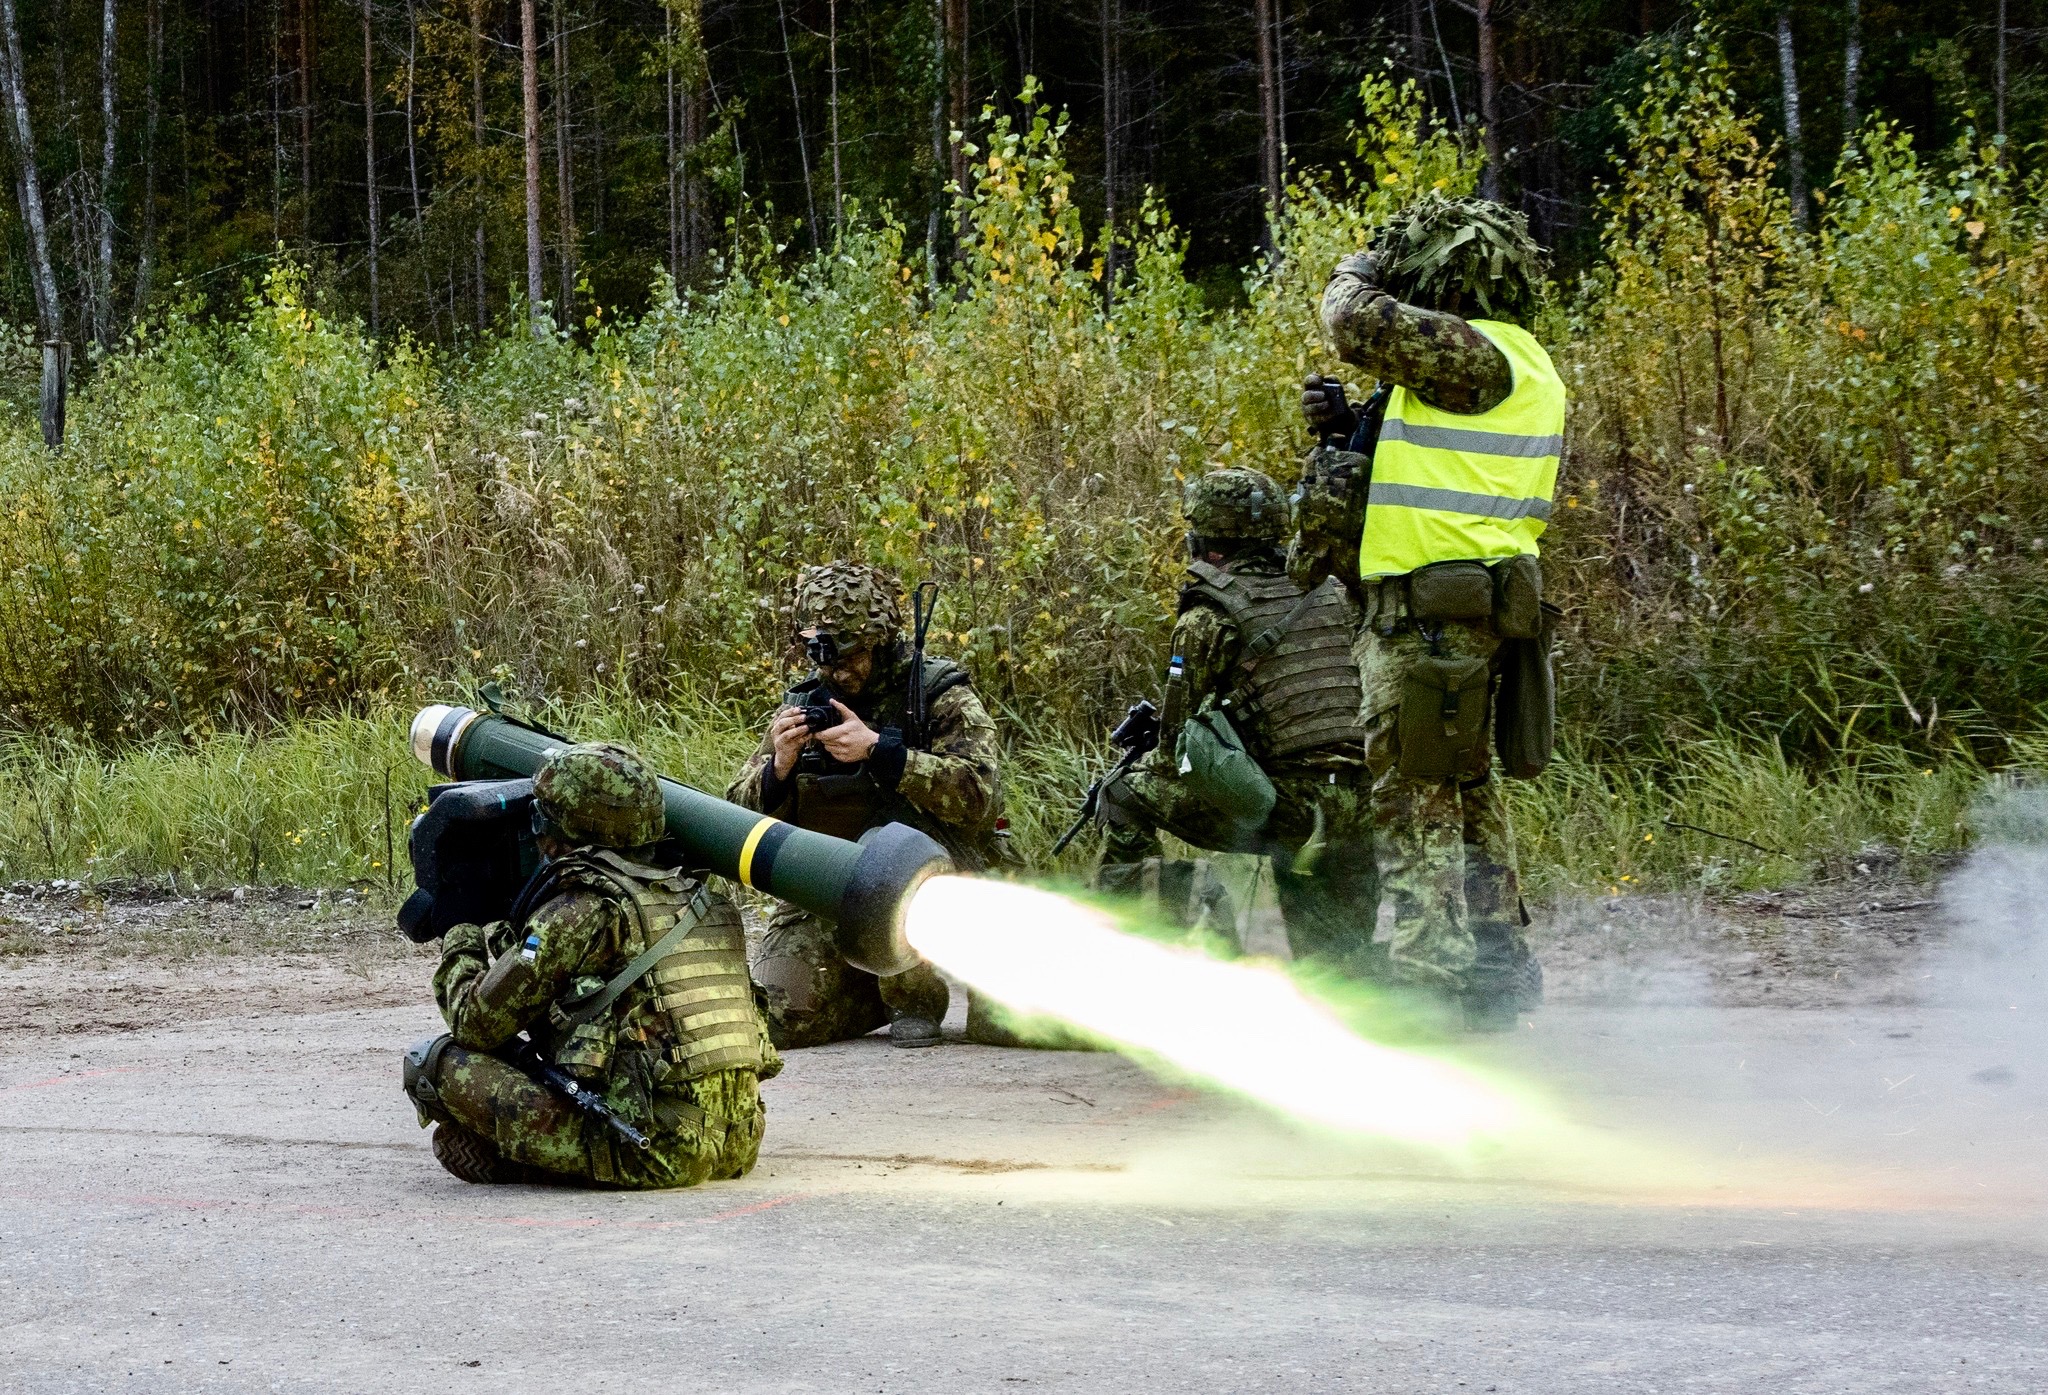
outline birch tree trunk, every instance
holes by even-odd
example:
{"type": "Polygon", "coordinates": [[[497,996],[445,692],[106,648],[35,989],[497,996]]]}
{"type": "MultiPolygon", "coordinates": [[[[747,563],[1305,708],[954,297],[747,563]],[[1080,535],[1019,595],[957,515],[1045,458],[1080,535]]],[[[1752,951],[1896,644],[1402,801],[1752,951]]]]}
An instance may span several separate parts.
{"type": "Polygon", "coordinates": [[[837,10],[839,0],[828,0],[828,51],[830,94],[830,120],[833,192],[833,223],[836,243],[843,237],[844,201],[841,149],[837,10]]]}
{"type": "MultiPolygon", "coordinates": [[[[947,65],[952,78],[952,129],[962,132],[967,128],[967,0],[948,0],[946,7],[950,16],[948,30],[952,36],[952,61],[947,65]]],[[[967,189],[967,144],[955,142],[952,146],[952,183],[967,189]]],[[[955,237],[966,229],[956,229],[955,237]]]]}
{"type": "Polygon", "coordinates": [[[1803,130],[1790,11],[1788,6],[1780,6],[1777,16],[1777,34],[1784,108],[1787,170],[1791,189],[1791,207],[1795,226],[1804,231],[1808,225],[1807,192],[1804,167],[1803,130]]]}
{"type": "Polygon", "coordinates": [[[0,0],[0,86],[4,86],[11,132],[17,155],[17,184],[21,216],[28,235],[31,281],[37,310],[39,337],[47,342],[63,339],[62,309],[54,277],[32,122],[24,82],[24,69],[15,0],[0,0]]]}
{"type": "Polygon", "coordinates": [[[541,222],[541,153],[536,0],[521,0],[523,127],[528,312],[536,338],[549,331],[545,303],[544,255],[541,222]]]}
{"type": "Polygon", "coordinates": [[[381,211],[378,185],[375,118],[375,87],[373,57],[374,30],[372,0],[362,0],[363,76],[366,198],[368,229],[368,319],[371,336],[377,336],[380,326],[379,246],[381,226],[381,211]]]}
{"type": "Polygon", "coordinates": [[[709,245],[708,207],[703,176],[693,163],[698,146],[705,137],[708,117],[709,83],[708,59],[701,42],[701,15],[695,0],[688,0],[682,18],[689,22],[686,38],[689,67],[684,71],[678,114],[681,141],[682,255],[685,268],[692,267],[705,255],[709,245]]]}
{"type": "Polygon", "coordinates": [[[97,194],[97,260],[93,311],[95,336],[103,348],[111,345],[113,334],[113,284],[114,226],[113,193],[116,152],[115,69],[116,0],[103,0],[100,61],[102,132],[102,155],[97,194]]]}
{"type": "Polygon", "coordinates": [[[671,279],[679,284],[681,280],[681,199],[678,142],[677,64],[675,11],[666,2],[663,6],[664,29],[663,34],[666,156],[665,183],[669,249],[668,263],[671,279]]]}
{"type": "MultiPolygon", "coordinates": [[[[485,113],[483,21],[485,0],[470,0],[472,98],[473,102],[473,135],[477,164],[477,179],[481,181],[486,136],[485,113]]],[[[484,196],[480,188],[478,195],[478,218],[474,231],[474,261],[477,331],[482,335],[488,328],[487,238],[483,206],[484,196]]]]}
{"type": "Polygon", "coordinates": [[[792,98],[797,144],[805,192],[809,231],[814,251],[822,245],[799,88],[788,26],[786,0],[777,0],[777,13],[792,98]]]}
{"type": "Polygon", "coordinates": [[[1996,136],[2000,137],[2000,158],[2004,158],[2003,139],[2006,135],[2006,110],[2008,58],[2008,0],[1997,0],[1997,33],[1995,71],[1996,136]]]}
{"type": "Polygon", "coordinates": [[[947,101],[950,88],[947,72],[950,51],[949,34],[952,15],[952,0],[933,0],[932,52],[934,81],[930,119],[935,184],[927,224],[927,279],[929,292],[935,299],[940,291],[940,234],[943,212],[947,205],[948,157],[947,101]]]}
{"type": "Polygon", "coordinates": [[[301,204],[301,245],[310,246],[312,235],[314,192],[315,185],[312,152],[312,128],[314,108],[314,63],[315,47],[314,0],[299,0],[299,104],[301,204]]]}
{"type": "Polygon", "coordinates": [[[1113,309],[1117,274],[1117,248],[1115,238],[1119,215],[1118,202],[1122,118],[1118,32],[1121,21],[1121,0],[1101,0],[1101,56],[1103,91],[1104,171],[1105,218],[1102,237],[1105,305],[1113,309]]]}
{"type": "Polygon", "coordinates": [[[1861,25],[1860,0],[1847,0],[1843,90],[1842,144],[1845,149],[1856,140],[1860,126],[1858,100],[1858,92],[1863,43],[1861,25]]]}

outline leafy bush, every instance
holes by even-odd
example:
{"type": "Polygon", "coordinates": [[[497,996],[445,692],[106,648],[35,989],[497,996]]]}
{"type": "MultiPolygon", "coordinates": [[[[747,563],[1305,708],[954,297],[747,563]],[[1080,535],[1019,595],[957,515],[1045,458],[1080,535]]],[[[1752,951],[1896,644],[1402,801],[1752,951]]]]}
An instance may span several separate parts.
{"type": "MultiPolygon", "coordinates": [[[[787,586],[797,564],[851,553],[946,587],[934,645],[966,659],[1035,770],[1064,771],[1131,691],[1151,686],[1179,575],[1181,483],[1216,465],[1248,463],[1289,478],[1303,443],[1292,403],[1301,372],[1332,368],[1314,319],[1326,268],[1418,189],[1470,190],[1479,156],[1454,134],[1427,130],[1413,92],[1368,80],[1355,167],[1299,180],[1276,258],[1247,270],[1243,304],[1214,309],[1183,274],[1181,236],[1155,203],[1111,259],[1076,212],[1058,117],[994,123],[958,203],[963,249],[939,288],[888,216],[863,221],[827,254],[792,264],[778,247],[739,234],[709,289],[658,284],[655,309],[627,324],[598,317],[582,340],[531,338],[521,323],[455,357],[385,342],[323,315],[295,274],[279,273],[231,324],[175,313],[102,365],[74,406],[72,444],[51,458],[18,413],[0,431],[0,720],[21,732],[190,739],[444,696],[499,666],[549,700],[703,713],[723,731],[743,731],[781,690],[787,586]]],[[[1795,226],[1765,146],[1708,40],[1647,48],[1595,268],[1547,309],[1543,325],[1577,400],[1547,556],[1552,590],[1567,604],[1565,715],[1581,756],[1548,789],[1653,766],[1709,737],[1771,752],[1791,780],[1816,760],[1897,747],[1899,769],[2000,763],[2048,690],[2048,486],[2036,465],[2047,439],[2043,203],[1972,137],[1930,158],[1882,122],[1861,132],[1809,233],[1795,226]]]]}

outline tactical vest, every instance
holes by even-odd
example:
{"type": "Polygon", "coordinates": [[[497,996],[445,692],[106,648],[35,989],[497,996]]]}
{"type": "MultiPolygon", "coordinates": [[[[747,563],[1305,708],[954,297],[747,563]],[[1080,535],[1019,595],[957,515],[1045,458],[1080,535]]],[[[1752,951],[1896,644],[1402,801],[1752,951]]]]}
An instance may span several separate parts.
{"type": "Polygon", "coordinates": [[[570,1073],[588,1079],[607,1074],[616,1048],[634,1046],[657,1053],[662,1061],[657,1085],[675,1085],[724,1069],[745,1068],[767,1076],[778,1064],[754,1000],[739,912],[726,897],[700,896],[703,883],[681,871],[645,867],[608,850],[590,849],[561,862],[561,884],[587,887],[623,905],[627,926],[617,973],[688,918],[696,923],[607,1008],[588,1023],[571,1024],[579,1006],[603,991],[601,982],[584,981],[575,995],[556,1004],[549,1017],[559,1034],[553,1058],[570,1073]]]}
{"type": "Polygon", "coordinates": [[[1348,588],[1332,577],[1307,594],[1285,575],[1267,576],[1232,572],[1196,560],[1188,567],[1191,580],[1182,592],[1182,609],[1206,602],[1222,612],[1236,627],[1243,646],[1231,682],[1229,710],[1246,740],[1263,759],[1282,761],[1314,752],[1345,749],[1362,754],[1365,732],[1360,723],[1361,685],[1352,650],[1360,615],[1348,588]]]}
{"type": "MultiPolygon", "coordinates": [[[[817,746],[806,748],[792,776],[796,792],[791,822],[800,828],[850,840],[886,823],[899,822],[917,828],[938,840],[964,870],[982,870],[990,863],[989,848],[939,824],[898,793],[883,787],[868,775],[863,765],[838,762],[817,746]]],[[[881,695],[861,717],[875,731],[893,726],[903,733],[912,750],[928,748],[930,735],[910,731],[907,685],[881,695]]],[[[950,660],[929,657],[924,661],[925,709],[928,714],[940,695],[970,682],[967,670],[950,660]]],[[[797,702],[806,689],[791,689],[790,701],[797,702]]]]}
{"type": "Polygon", "coordinates": [[[1431,563],[1456,560],[1490,561],[1539,552],[1538,540],[1550,515],[1565,426],[1567,392],[1548,353],[1526,329],[1505,322],[1473,320],[1470,326],[1498,348],[1511,367],[1512,385],[1508,398],[1484,413],[1456,413],[1433,407],[1409,387],[1394,387],[1374,449],[1358,571],[1363,580],[1404,574],[1431,563]]]}

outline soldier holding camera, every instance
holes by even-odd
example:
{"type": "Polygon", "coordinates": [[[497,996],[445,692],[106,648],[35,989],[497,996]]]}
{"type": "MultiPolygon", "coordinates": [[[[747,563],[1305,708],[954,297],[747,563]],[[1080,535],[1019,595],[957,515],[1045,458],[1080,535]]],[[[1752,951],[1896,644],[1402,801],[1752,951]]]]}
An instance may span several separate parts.
{"type": "MultiPolygon", "coordinates": [[[[813,666],[811,676],[788,692],[757,749],[727,791],[728,800],[812,830],[850,839],[887,822],[903,822],[939,840],[962,870],[982,870],[995,860],[1001,802],[1000,755],[996,729],[960,664],[922,655],[922,644],[905,636],[896,583],[886,573],[864,565],[842,561],[803,569],[795,594],[792,645],[813,666]]],[[[912,1047],[936,1045],[950,995],[944,982],[928,964],[882,980],[844,963],[834,946],[831,926],[786,903],[774,911],[753,969],[776,1047],[803,1047],[861,1036],[887,1022],[894,1045],[912,1047]]],[[[989,1026],[970,1010],[969,1039],[989,1036],[989,1026]]]]}

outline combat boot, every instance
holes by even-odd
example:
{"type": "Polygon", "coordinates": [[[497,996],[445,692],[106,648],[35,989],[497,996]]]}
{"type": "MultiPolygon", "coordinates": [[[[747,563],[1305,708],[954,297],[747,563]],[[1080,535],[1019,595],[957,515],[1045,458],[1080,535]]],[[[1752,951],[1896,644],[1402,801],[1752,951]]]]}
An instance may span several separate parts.
{"type": "Polygon", "coordinates": [[[910,1049],[937,1046],[942,1040],[940,1025],[928,1018],[907,1014],[892,1018],[889,1028],[889,1035],[892,1046],[910,1049]]]}
{"type": "Polygon", "coordinates": [[[444,1122],[436,1124],[431,1142],[432,1150],[437,1160],[449,1173],[466,1182],[486,1185],[511,1183],[529,1180],[528,1169],[504,1158],[492,1142],[456,1124],[444,1122]]]}
{"type": "Polygon", "coordinates": [[[1462,1002],[1464,1025],[1467,1031],[1482,1033],[1495,1033],[1515,1030],[1521,1023],[1521,996],[1511,983],[1470,990],[1463,995],[1462,1002]]]}

